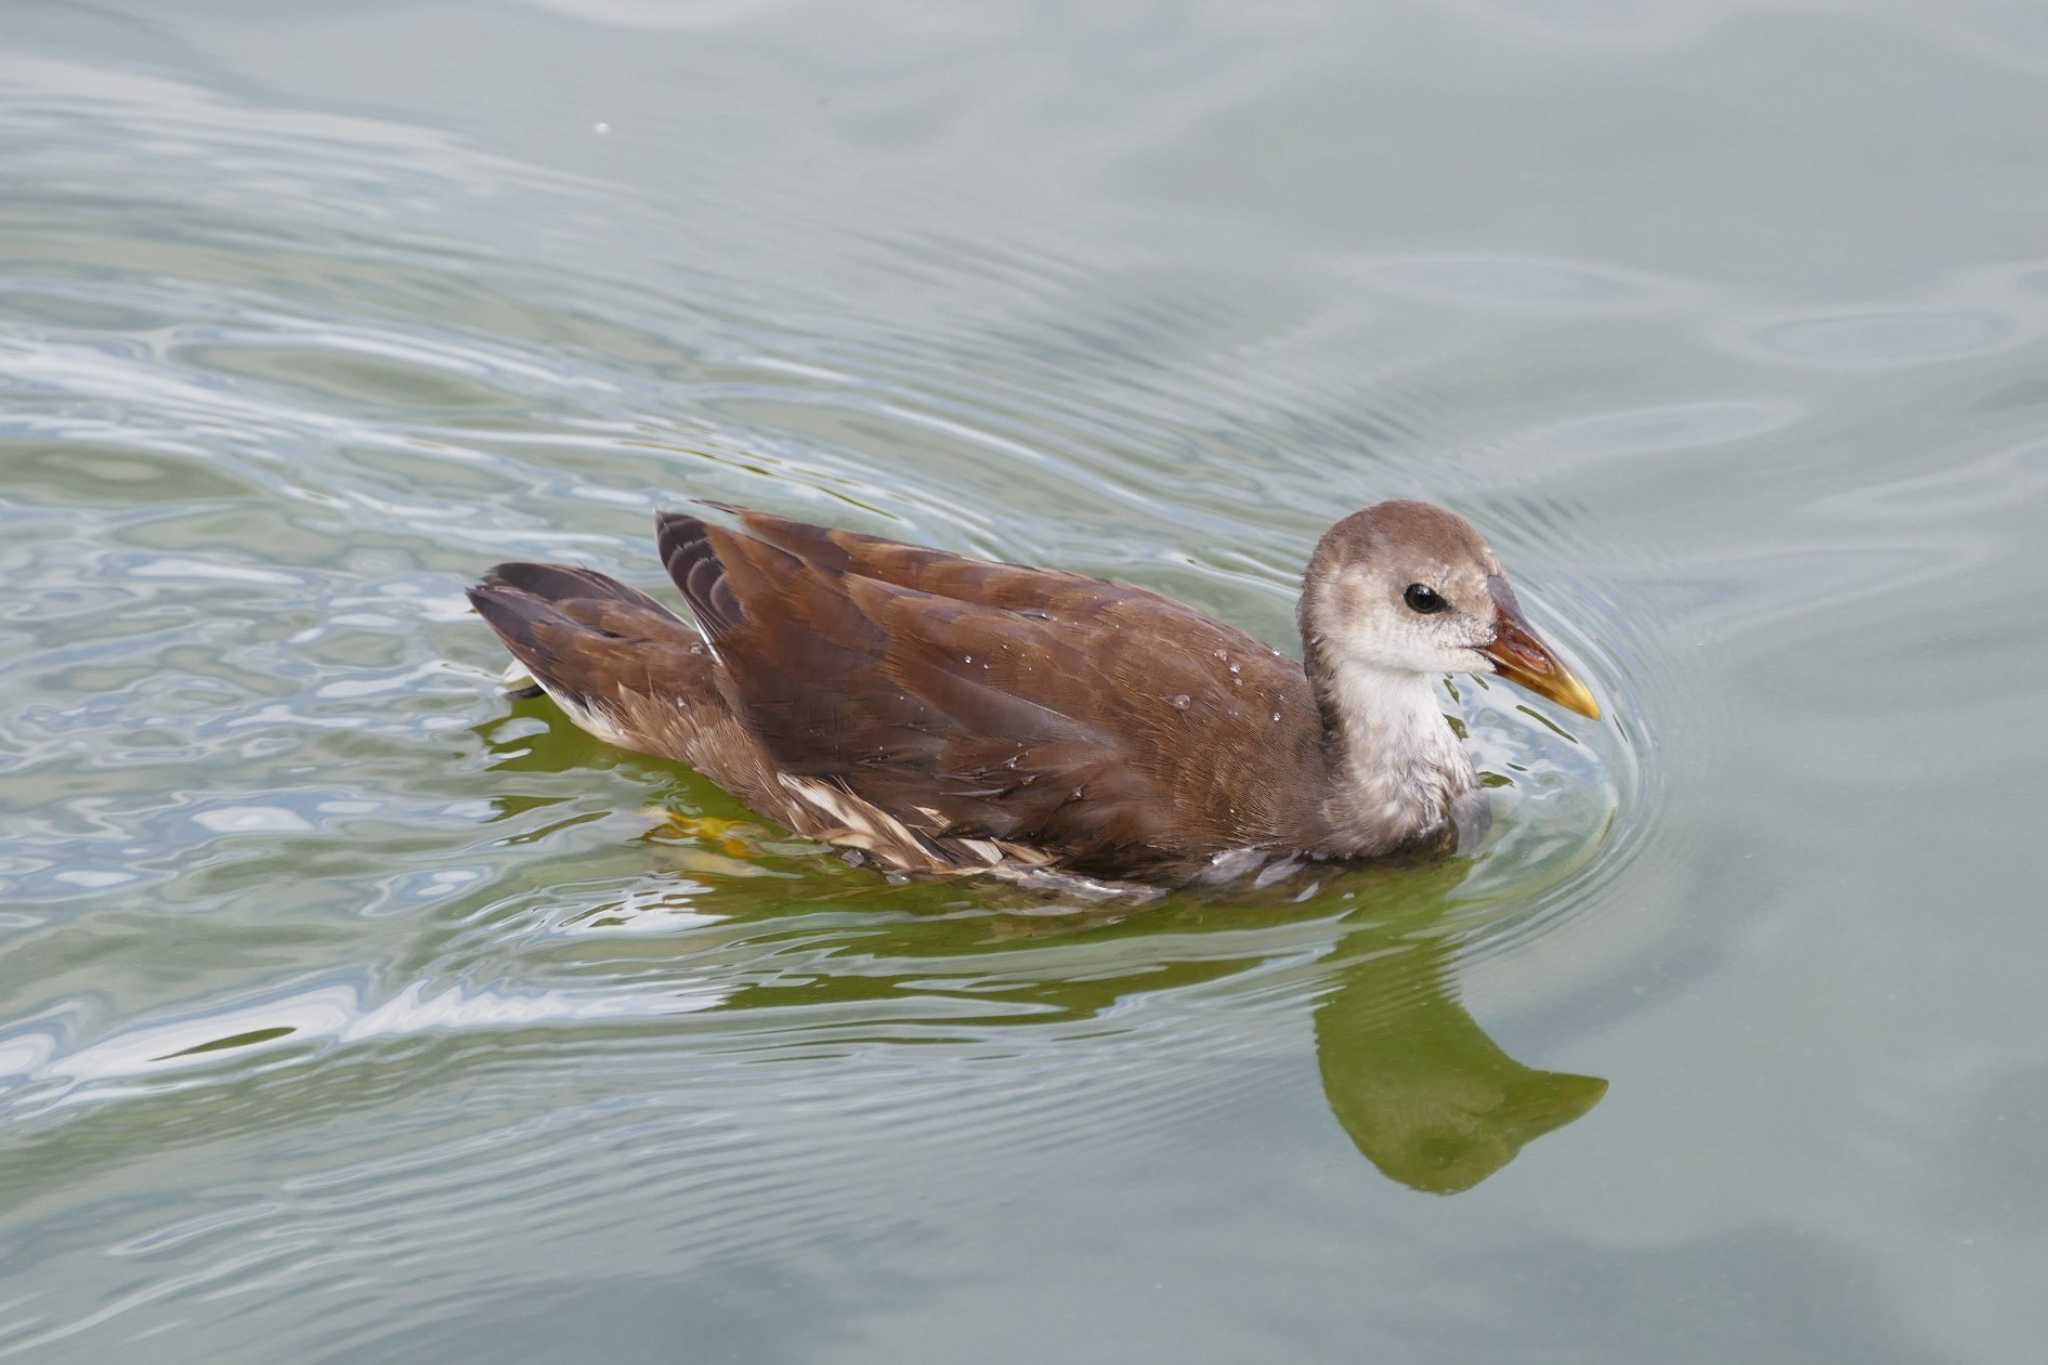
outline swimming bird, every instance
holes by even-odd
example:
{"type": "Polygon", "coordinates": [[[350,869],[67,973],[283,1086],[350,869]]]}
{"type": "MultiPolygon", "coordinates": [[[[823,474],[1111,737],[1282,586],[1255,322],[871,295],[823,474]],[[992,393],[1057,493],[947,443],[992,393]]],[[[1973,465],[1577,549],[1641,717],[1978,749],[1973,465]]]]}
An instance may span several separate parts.
{"type": "Polygon", "coordinates": [[[896,872],[1029,874],[1040,870],[1119,883],[1175,884],[1236,879],[1284,861],[1351,861],[1450,847],[1461,805],[1477,798],[1473,765],[1440,708],[1434,680],[1448,673],[1495,674],[1595,720],[1598,703],[1529,625],[1491,547],[1462,517],[1428,503],[1388,500],[1343,518],[1322,537],[1307,564],[1298,611],[1302,661],[1157,592],[1073,573],[992,562],[712,503],[731,525],[676,511],[657,516],[658,553],[695,618],[695,628],[648,595],[582,566],[500,563],[468,596],[535,683],[580,727],[605,742],[692,766],[775,823],[896,872]]]}

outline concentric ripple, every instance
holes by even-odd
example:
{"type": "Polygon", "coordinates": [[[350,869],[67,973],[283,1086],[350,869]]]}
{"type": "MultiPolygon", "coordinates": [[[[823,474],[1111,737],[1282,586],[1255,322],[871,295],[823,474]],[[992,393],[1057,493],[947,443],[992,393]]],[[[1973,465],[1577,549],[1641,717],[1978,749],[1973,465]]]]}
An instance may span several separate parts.
{"type": "MultiPolygon", "coordinates": [[[[1683,304],[1685,289],[1623,270],[1471,254],[1334,260],[1364,286],[1345,300],[1185,264],[1110,272],[1051,225],[993,240],[924,223],[845,227],[833,269],[770,294],[715,262],[762,240],[799,258],[823,227],[800,199],[660,201],[476,149],[455,136],[54,61],[13,66],[0,83],[0,127],[25,140],[0,217],[0,566],[14,590],[0,613],[0,965],[0,1171],[26,1230],[0,1264],[33,1280],[0,1318],[0,1355],[34,1358],[140,1339],[200,1359],[193,1316],[230,1348],[379,1354],[469,1301],[567,1291],[622,1235],[659,1275],[811,1257],[986,1209],[985,1170],[1027,1189],[1063,1151],[1131,1161],[1226,1112],[1311,1095],[1339,1150],[1405,1187],[1466,1190],[1599,1101],[1605,1082],[1511,1059],[1459,1002],[1459,973],[1615,908],[1609,889],[1655,835],[1670,666],[1639,613],[1651,577],[1569,500],[1439,463],[1455,417],[1454,366],[1414,363],[1388,342],[1368,383],[1311,362],[1391,296],[1422,311],[1639,317],[1683,304]],[[1413,491],[1447,498],[1485,525],[1613,719],[1567,726],[1504,688],[1455,679],[1445,697],[1498,789],[1488,841],[1449,865],[1333,873],[1245,895],[1083,908],[974,883],[893,885],[762,823],[693,774],[602,748],[544,703],[503,696],[498,651],[461,596],[479,568],[504,557],[570,558],[656,587],[648,514],[687,497],[725,498],[990,555],[1114,575],[1186,597],[1289,648],[1297,567],[1319,530],[1358,502],[1413,491]],[[861,301],[922,288],[953,299],[875,326],[861,301]],[[1473,1118],[1471,1088],[1512,1098],[1473,1118]]],[[[1736,399],[1553,443],[1559,466],[1648,442],[1741,442],[1783,418],[1784,408],[1736,399]]]]}

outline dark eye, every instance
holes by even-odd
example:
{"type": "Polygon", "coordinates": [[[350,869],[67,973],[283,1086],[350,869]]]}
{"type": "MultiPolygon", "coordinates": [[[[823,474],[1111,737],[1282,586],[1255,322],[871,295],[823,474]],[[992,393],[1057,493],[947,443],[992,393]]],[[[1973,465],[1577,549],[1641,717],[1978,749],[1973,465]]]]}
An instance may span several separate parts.
{"type": "Polygon", "coordinates": [[[1448,605],[1445,599],[1432,589],[1421,583],[1410,584],[1405,591],[1404,598],[1409,608],[1420,614],[1432,614],[1445,610],[1448,605]]]}

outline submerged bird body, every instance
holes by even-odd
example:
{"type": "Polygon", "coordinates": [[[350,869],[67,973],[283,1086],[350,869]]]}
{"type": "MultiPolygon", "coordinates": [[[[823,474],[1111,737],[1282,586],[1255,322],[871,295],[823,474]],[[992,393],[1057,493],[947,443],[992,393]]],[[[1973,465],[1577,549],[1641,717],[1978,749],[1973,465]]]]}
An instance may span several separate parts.
{"type": "Polygon", "coordinates": [[[646,595],[587,569],[538,564],[500,564],[469,596],[515,656],[579,725],[607,742],[689,764],[794,833],[862,851],[885,868],[924,872],[1045,870],[1158,884],[1237,876],[1278,859],[1361,859],[1448,841],[1454,806],[1474,788],[1471,765],[1437,706],[1433,678],[1447,671],[1501,671],[1584,711],[1593,702],[1524,624],[1488,547],[1462,519],[1422,503],[1381,503],[1339,523],[1316,549],[1301,603],[1304,663],[1158,593],[1076,574],[993,563],[731,508],[738,530],[677,513],[658,518],[659,552],[697,620],[695,629],[646,595]]]}

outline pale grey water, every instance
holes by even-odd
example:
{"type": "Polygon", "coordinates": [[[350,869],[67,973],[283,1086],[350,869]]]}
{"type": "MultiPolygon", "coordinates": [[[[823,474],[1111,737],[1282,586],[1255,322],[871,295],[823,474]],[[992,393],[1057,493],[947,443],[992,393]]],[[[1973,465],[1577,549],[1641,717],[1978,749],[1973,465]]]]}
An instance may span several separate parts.
{"type": "Polygon", "coordinates": [[[2048,19],[2018,2],[810,5],[772,0],[57,5],[13,0],[0,78],[0,1356],[30,1360],[2030,1361],[2048,1334],[2048,995],[2037,870],[2048,458],[2048,19]],[[654,586],[650,509],[703,495],[1165,588],[1287,646],[1294,574],[1335,515],[1391,493],[1445,500],[1479,521],[1611,708],[1599,726],[1525,708],[1503,689],[1457,689],[1502,816],[1474,859],[1329,883],[1313,897],[1075,917],[974,887],[893,887],[761,827],[694,775],[609,751],[494,686],[501,655],[460,590],[495,559],[567,556],[654,586]],[[651,805],[695,822],[647,840],[651,805]]]}

